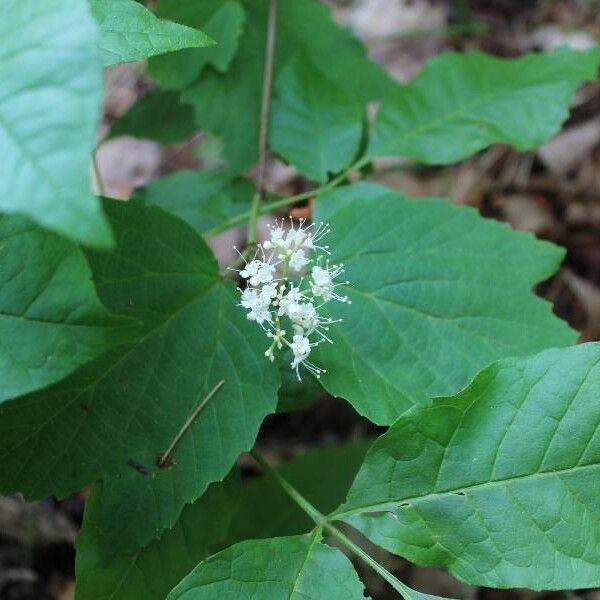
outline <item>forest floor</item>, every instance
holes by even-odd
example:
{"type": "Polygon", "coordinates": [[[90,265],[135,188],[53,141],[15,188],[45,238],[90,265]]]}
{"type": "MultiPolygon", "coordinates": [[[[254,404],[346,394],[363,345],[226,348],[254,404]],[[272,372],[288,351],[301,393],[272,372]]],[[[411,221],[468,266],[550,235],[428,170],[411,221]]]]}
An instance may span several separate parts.
{"type": "MultiPolygon", "coordinates": [[[[540,149],[522,154],[503,146],[495,146],[451,167],[421,167],[402,160],[378,160],[371,178],[413,196],[444,196],[456,203],[474,206],[485,216],[508,222],[515,229],[526,230],[566,248],[566,259],[557,274],[539,286],[537,292],[554,303],[555,312],[581,333],[581,341],[600,340],[600,81],[584,86],[576,95],[569,120],[562,132],[540,149]]],[[[500,56],[513,57],[535,49],[549,49],[564,45],[585,48],[600,42],[600,2],[596,0],[465,0],[461,1],[407,0],[328,0],[337,18],[356,32],[369,48],[370,55],[400,81],[412,79],[430,57],[447,50],[482,50],[500,56]]],[[[25,506],[18,498],[0,498],[0,600],[65,600],[73,598],[74,542],[83,512],[85,491],[61,502],[50,499],[25,506]]],[[[133,189],[158,176],[181,168],[211,165],[213,147],[202,135],[188,142],[169,146],[128,138],[118,138],[101,146],[98,160],[107,194],[126,199],[133,189]]],[[[284,460],[310,447],[373,436],[377,429],[357,416],[347,404],[324,397],[302,410],[273,416],[265,422],[259,439],[264,451],[275,460],[284,460]]],[[[404,581],[424,592],[467,600],[527,600],[553,598],[600,600],[600,591],[594,590],[537,594],[526,590],[495,591],[463,585],[441,571],[414,567],[387,554],[380,559],[404,581]]],[[[106,74],[107,91],[103,122],[105,128],[152,86],[143,73],[143,64],[116,67],[106,74]]],[[[285,165],[274,160],[269,167],[269,188],[283,195],[305,190],[307,184],[285,165]]],[[[233,262],[229,249],[243,233],[234,231],[217,237],[214,248],[223,263],[233,262]]],[[[370,594],[379,599],[398,597],[364,572],[370,594]]],[[[241,461],[241,466],[250,472],[253,465],[241,461]]]]}

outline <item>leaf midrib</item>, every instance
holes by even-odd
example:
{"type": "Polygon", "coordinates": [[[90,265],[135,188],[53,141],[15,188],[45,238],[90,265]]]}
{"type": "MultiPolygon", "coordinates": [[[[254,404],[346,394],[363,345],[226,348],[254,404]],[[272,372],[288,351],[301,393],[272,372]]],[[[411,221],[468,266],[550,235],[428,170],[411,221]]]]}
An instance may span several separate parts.
{"type": "Polygon", "coordinates": [[[483,490],[501,488],[511,483],[539,479],[546,479],[552,477],[579,472],[591,469],[600,469],[600,464],[596,463],[587,464],[550,471],[538,471],[519,476],[515,476],[464,486],[459,486],[422,495],[369,504],[347,510],[335,511],[328,516],[335,519],[341,519],[367,512],[390,512],[391,509],[396,510],[399,505],[424,502],[441,498],[459,493],[472,492],[483,490]]]}

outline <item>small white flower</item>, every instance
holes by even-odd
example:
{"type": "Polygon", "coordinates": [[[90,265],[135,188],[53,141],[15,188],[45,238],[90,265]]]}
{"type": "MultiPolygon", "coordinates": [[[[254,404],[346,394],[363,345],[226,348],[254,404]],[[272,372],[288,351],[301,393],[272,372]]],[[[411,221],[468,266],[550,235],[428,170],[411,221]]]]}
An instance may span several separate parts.
{"type": "Polygon", "coordinates": [[[326,302],[333,300],[348,302],[347,298],[336,293],[335,288],[342,284],[333,280],[343,272],[343,267],[323,262],[323,254],[329,254],[328,246],[320,245],[320,241],[329,231],[329,226],[323,224],[306,226],[304,219],[296,224],[291,218],[288,225],[283,220],[271,226],[269,239],[259,246],[251,260],[246,263],[246,255],[238,252],[245,265],[239,273],[242,278],[247,280],[247,287],[241,293],[240,305],[248,310],[247,318],[258,323],[272,342],[264,354],[268,360],[274,361],[276,350],[291,349],[293,356],[291,365],[300,380],[299,366],[303,367],[317,378],[325,371],[307,360],[313,347],[325,342],[334,343],[328,334],[329,326],[340,321],[319,315],[318,309],[326,302]],[[305,271],[306,275],[297,279],[293,274],[305,271]],[[287,338],[286,329],[291,333],[287,338]],[[269,256],[265,250],[271,251],[269,256]]]}
{"type": "Polygon", "coordinates": [[[252,309],[256,305],[258,298],[258,290],[253,288],[247,288],[242,291],[241,302],[241,306],[245,308],[252,309]]]}
{"type": "Polygon", "coordinates": [[[292,285],[288,293],[279,300],[279,305],[278,316],[286,316],[291,317],[290,312],[294,311],[297,304],[301,301],[302,297],[299,287],[295,287],[292,285]]]}
{"type": "Polygon", "coordinates": [[[254,262],[258,262],[259,264],[255,274],[252,275],[249,280],[250,285],[254,286],[258,286],[261,284],[267,284],[272,282],[274,278],[274,273],[277,266],[269,262],[259,261],[251,261],[254,262]]]}
{"type": "Polygon", "coordinates": [[[272,323],[272,313],[271,315],[269,304],[263,302],[259,299],[251,308],[251,309],[247,316],[248,320],[253,320],[262,325],[263,322],[272,323]]]}
{"type": "Polygon", "coordinates": [[[343,267],[339,265],[323,268],[319,265],[315,265],[312,270],[311,277],[311,290],[314,296],[323,298],[326,302],[333,299],[342,302],[348,302],[348,298],[335,293],[335,288],[342,283],[335,284],[332,280],[343,272],[343,267]]]}
{"type": "Polygon", "coordinates": [[[258,272],[258,271],[262,264],[262,262],[258,260],[254,259],[246,264],[244,269],[240,271],[240,276],[244,278],[249,278],[255,276],[258,272]]]}
{"type": "Polygon", "coordinates": [[[263,286],[260,292],[260,296],[261,300],[269,304],[271,300],[277,296],[277,283],[272,282],[263,286]]]}
{"type": "Polygon", "coordinates": [[[289,264],[292,269],[297,272],[301,271],[310,261],[305,255],[305,251],[301,249],[295,251],[290,255],[289,264]]]}
{"type": "Polygon", "coordinates": [[[295,368],[309,356],[311,349],[310,340],[302,335],[294,335],[293,340],[290,346],[293,353],[294,358],[291,364],[292,368],[295,368]]]}

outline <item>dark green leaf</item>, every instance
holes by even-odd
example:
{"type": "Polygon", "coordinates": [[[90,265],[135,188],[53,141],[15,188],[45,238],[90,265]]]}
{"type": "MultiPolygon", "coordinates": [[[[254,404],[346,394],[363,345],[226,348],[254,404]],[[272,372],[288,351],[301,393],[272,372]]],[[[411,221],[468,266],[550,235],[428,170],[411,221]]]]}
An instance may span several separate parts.
{"type": "MultiPolygon", "coordinates": [[[[278,468],[282,476],[287,480],[322,513],[329,513],[343,501],[372,441],[366,440],[327,448],[312,449],[278,468]]],[[[233,522],[228,539],[229,543],[251,538],[261,538],[306,533],[314,527],[314,523],[282,489],[272,476],[267,475],[249,483],[243,489],[239,505],[239,511],[233,522]]]]}
{"type": "MultiPolygon", "coordinates": [[[[220,74],[213,70],[204,70],[198,83],[184,93],[183,99],[194,106],[198,126],[222,137],[225,153],[233,173],[242,172],[256,161],[257,155],[261,92],[262,86],[268,4],[260,0],[244,0],[247,22],[239,43],[239,49],[226,74],[220,74]]],[[[380,67],[367,60],[361,46],[348,32],[333,22],[327,8],[318,0],[297,0],[279,3],[275,66],[275,76],[283,69],[294,55],[302,57],[306,71],[314,73],[316,79],[325,77],[342,92],[363,102],[383,96],[393,85],[380,67]]],[[[194,22],[194,8],[175,2],[161,2],[161,13],[190,24],[194,22]]]]}
{"type": "Polygon", "coordinates": [[[249,181],[239,178],[232,178],[227,172],[216,170],[205,171],[182,171],[156,180],[150,183],[143,193],[147,204],[159,206],[183,219],[201,234],[205,234],[225,220],[249,211],[254,188],[249,181]]]}
{"type": "Polygon", "coordinates": [[[330,222],[332,232],[328,238],[334,263],[345,263],[350,284],[344,291],[353,304],[334,303],[330,313],[345,320],[330,329],[334,345],[324,344],[315,350],[315,363],[327,369],[320,382],[330,393],[348,399],[357,410],[378,424],[389,424],[415,403],[428,403],[430,396],[457,392],[483,367],[498,358],[535,352],[550,346],[565,346],[575,341],[575,332],[551,313],[550,306],[531,292],[533,285],[549,276],[562,260],[563,250],[548,243],[537,241],[530,234],[512,231],[507,225],[481,218],[472,208],[454,206],[445,201],[433,199],[408,200],[400,194],[373,184],[356,184],[318,199],[315,220],[330,222]]]}
{"type": "Polygon", "coordinates": [[[453,397],[436,399],[430,407],[420,408],[399,419],[371,448],[345,503],[335,514],[346,520],[378,544],[417,563],[444,567],[456,576],[472,584],[496,587],[526,587],[534,589],[571,589],[600,586],[600,506],[597,499],[600,474],[600,344],[589,344],[565,349],[547,351],[530,358],[501,360],[484,370],[465,391],[453,397]]]}
{"type": "Polygon", "coordinates": [[[101,34],[100,47],[105,66],[126,62],[136,61],[160,54],[190,47],[205,47],[215,44],[213,40],[201,31],[179,24],[158,19],[153,13],[134,0],[89,0],[93,16],[99,24],[101,34]]]}
{"type": "Polygon", "coordinates": [[[309,536],[287,537],[263,540],[253,540],[242,542],[211,557],[198,565],[168,596],[168,600],[222,600],[226,598],[251,598],[277,600],[364,600],[364,589],[350,561],[342,552],[319,542],[319,533],[314,533],[309,536]]]}
{"type": "Polygon", "coordinates": [[[223,72],[227,70],[237,51],[240,36],[242,32],[245,20],[245,14],[243,8],[238,1],[228,0],[218,7],[202,28],[218,44],[204,50],[190,49],[154,58],[149,62],[149,72],[153,78],[157,80],[163,89],[182,90],[194,82],[206,65],[211,65],[217,70],[223,72]]]}
{"type": "Polygon", "coordinates": [[[100,478],[104,478],[100,522],[105,546],[118,554],[141,546],[175,523],[184,505],[198,498],[211,482],[221,480],[231,468],[239,453],[251,447],[264,416],[275,409],[279,379],[276,367],[264,359],[264,336],[240,311],[235,287],[221,279],[209,248],[191,228],[157,208],[146,208],[137,203],[112,202],[108,209],[118,237],[118,248],[113,254],[88,254],[99,296],[112,312],[130,315],[145,323],[141,338],[101,357],[59,384],[41,392],[4,404],[0,420],[0,489],[6,493],[21,491],[29,498],[66,494],[100,478]],[[205,405],[161,468],[156,459],[165,452],[189,417],[221,379],[225,383],[205,405]]]}
{"type": "Polygon", "coordinates": [[[91,273],[83,252],[73,243],[39,228],[21,217],[0,215],[0,382],[0,402],[41,388],[61,379],[76,369],[136,333],[127,319],[111,317],[99,300],[91,280],[91,273]]]}
{"type": "Polygon", "coordinates": [[[479,53],[440,55],[429,62],[420,76],[385,99],[376,120],[368,152],[369,157],[400,155],[430,164],[443,164],[455,162],[494,143],[507,143],[522,151],[538,146],[558,131],[568,114],[570,102],[578,83],[595,78],[600,58],[600,50],[578,51],[563,48],[552,53],[528,55],[519,59],[501,59],[479,53]]]}
{"type": "Polygon", "coordinates": [[[348,166],[358,151],[362,133],[364,110],[362,103],[337,85],[332,83],[297,54],[278,76],[275,87],[277,98],[273,104],[269,139],[272,149],[293,165],[308,178],[321,183],[326,182],[330,174],[337,172],[348,166]]]}
{"type": "Polygon", "coordinates": [[[104,554],[99,544],[102,534],[100,527],[102,484],[95,485],[87,501],[83,525],[77,541],[77,560],[76,565],[77,597],[86,600],[163,600],[169,592],[197,563],[215,552],[223,541],[228,530],[231,519],[237,508],[240,481],[235,477],[230,477],[222,483],[215,483],[194,503],[185,507],[173,528],[164,532],[160,539],[129,553],[116,554],[112,550],[104,554]]]}
{"type": "Polygon", "coordinates": [[[0,24],[0,172],[0,211],[23,214],[44,226],[76,240],[98,247],[108,247],[112,240],[110,230],[97,201],[90,193],[89,169],[102,93],[102,67],[97,46],[98,32],[85,0],[3,0],[0,24]]]}
{"type": "Polygon", "coordinates": [[[109,138],[125,135],[153,140],[163,143],[172,143],[180,141],[191,136],[197,129],[191,107],[180,103],[178,94],[171,92],[152,91],[139,100],[112,125],[109,138]]]}

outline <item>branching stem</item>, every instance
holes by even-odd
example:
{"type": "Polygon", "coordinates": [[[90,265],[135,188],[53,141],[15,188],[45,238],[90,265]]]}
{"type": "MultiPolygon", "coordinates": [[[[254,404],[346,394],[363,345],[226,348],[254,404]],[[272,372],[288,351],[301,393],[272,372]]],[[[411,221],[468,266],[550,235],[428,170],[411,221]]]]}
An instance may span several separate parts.
{"type": "Polygon", "coordinates": [[[404,584],[334,525],[275,469],[254,449],[250,453],[263,469],[267,473],[272,476],[279,485],[287,494],[315,523],[317,527],[325,529],[349,550],[358,556],[388,582],[395,590],[399,592],[408,600],[412,598],[413,590],[404,584]]]}

